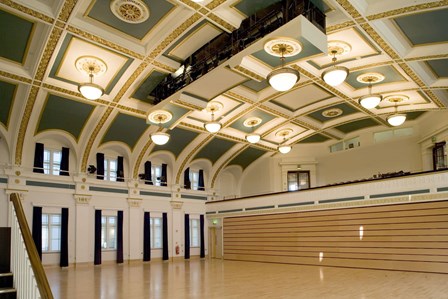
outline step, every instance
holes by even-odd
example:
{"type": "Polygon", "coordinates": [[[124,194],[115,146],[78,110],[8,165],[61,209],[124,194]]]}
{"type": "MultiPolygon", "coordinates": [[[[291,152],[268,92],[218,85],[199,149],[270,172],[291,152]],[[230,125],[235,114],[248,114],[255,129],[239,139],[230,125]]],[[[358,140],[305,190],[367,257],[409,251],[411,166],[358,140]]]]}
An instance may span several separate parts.
{"type": "Polygon", "coordinates": [[[0,289],[5,288],[9,288],[13,287],[13,274],[11,273],[0,273],[0,289]]]}
{"type": "Polygon", "coordinates": [[[0,288],[0,299],[15,299],[17,298],[17,294],[16,289],[12,288],[0,288]]]}

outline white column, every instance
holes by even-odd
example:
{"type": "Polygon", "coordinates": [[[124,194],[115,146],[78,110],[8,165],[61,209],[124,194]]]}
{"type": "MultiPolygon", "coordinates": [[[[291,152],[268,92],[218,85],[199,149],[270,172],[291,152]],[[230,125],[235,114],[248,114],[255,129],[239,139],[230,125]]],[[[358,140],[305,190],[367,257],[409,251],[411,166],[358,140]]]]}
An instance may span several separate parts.
{"type": "Polygon", "coordinates": [[[128,215],[129,223],[128,227],[129,229],[128,235],[129,237],[129,260],[143,260],[143,216],[144,214],[141,205],[142,200],[138,198],[128,198],[129,212],[129,217],[128,215]]]}
{"type": "Polygon", "coordinates": [[[183,202],[179,201],[171,201],[172,210],[171,225],[172,230],[171,232],[172,240],[171,244],[172,248],[170,257],[174,258],[180,258],[184,256],[184,234],[183,230],[184,226],[184,213],[182,209],[183,202]],[[177,245],[180,248],[177,254],[176,249],[177,245]]]}
{"type": "Polygon", "coordinates": [[[92,262],[93,260],[94,246],[93,242],[94,226],[94,222],[92,208],[90,204],[91,195],[83,195],[75,194],[74,197],[76,205],[75,212],[75,263],[79,263],[92,262]]]}

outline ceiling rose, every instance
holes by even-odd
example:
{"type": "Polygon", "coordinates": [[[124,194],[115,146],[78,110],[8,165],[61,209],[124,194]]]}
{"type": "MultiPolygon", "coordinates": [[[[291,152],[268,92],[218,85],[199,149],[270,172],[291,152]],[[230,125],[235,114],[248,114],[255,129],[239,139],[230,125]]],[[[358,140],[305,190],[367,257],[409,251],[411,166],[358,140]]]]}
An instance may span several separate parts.
{"type": "Polygon", "coordinates": [[[107,64],[101,59],[97,57],[93,56],[81,56],[75,61],[75,65],[77,70],[82,73],[88,75],[92,74],[96,77],[103,75],[107,70],[107,64]]]}
{"type": "Polygon", "coordinates": [[[146,4],[143,0],[112,0],[110,3],[110,8],[113,14],[122,21],[127,23],[136,24],[141,23],[145,21],[149,18],[150,14],[150,10],[146,4]]]}
{"type": "Polygon", "coordinates": [[[243,124],[246,128],[247,127],[251,128],[257,126],[262,122],[261,118],[255,117],[251,117],[247,119],[243,122],[243,124]]]}
{"type": "Polygon", "coordinates": [[[331,40],[333,41],[328,41],[328,51],[329,55],[334,55],[331,53],[333,53],[338,56],[344,55],[350,52],[351,52],[351,45],[345,42],[336,40],[331,40]]]}
{"type": "Polygon", "coordinates": [[[357,81],[361,83],[377,83],[382,82],[385,78],[385,76],[383,74],[375,72],[369,72],[371,73],[366,73],[362,74],[357,77],[357,81]]]}
{"type": "Polygon", "coordinates": [[[323,111],[322,114],[324,117],[331,118],[336,117],[342,115],[343,111],[341,109],[337,108],[332,108],[323,111]]]}
{"type": "Polygon", "coordinates": [[[409,99],[409,97],[405,95],[401,95],[397,94],[398,95],[390,95],[384,98],[387,101],[394,104],[395,104],[410,100],[409,99]]]}
{"type": "Polygon", "coordinates": [[[280,57],[289,57],[294,56],[301,52],[302,51],[302,47],[300,43],[296,40],[291,38],[280,38],[276,39],[273,39],[266,42],[264,46],[264,50],[269,54],[273,56],[280,57]]]}
{"type": "Polygon", "coordinates": [[[157,110],[152,112],[148,115],[148,120],[153,123],[158,124],[163,124],[170,121],[172,119],[172,115],[169,111],[161,110],[157,110]]]}

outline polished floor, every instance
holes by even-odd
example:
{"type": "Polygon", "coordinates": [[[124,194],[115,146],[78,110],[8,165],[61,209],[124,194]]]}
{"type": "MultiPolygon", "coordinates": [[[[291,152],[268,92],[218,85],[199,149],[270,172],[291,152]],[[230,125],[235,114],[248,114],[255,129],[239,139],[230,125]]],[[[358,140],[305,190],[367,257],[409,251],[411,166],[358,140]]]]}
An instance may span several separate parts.
{"type": "Polygon", "coordinates": [[[56,267],[47,267],[46,272],[55,298],[76,299],[102,298],[106,299],[125,298],[171,298],[175,299],[192,298],[253,298],[257,299],[268,298],[317,298],[334,299],[338,298],[365,299],[405,298],[410,299],[437,299],[448,298],[448,275],[391,271],[369,270],[276,264],[194,259],[190,261],[181,261],[166,263],[156,261],[149,263],[134,263],[121,265],[107,264],[100,266],[85,265],[63,269],[56,267]]]}

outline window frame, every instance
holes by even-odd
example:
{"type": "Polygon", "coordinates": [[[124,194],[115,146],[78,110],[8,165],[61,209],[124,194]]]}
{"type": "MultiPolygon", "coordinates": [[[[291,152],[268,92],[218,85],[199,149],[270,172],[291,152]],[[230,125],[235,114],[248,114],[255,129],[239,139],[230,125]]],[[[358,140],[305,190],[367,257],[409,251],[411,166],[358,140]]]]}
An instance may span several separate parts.
{"type": "Polygon", "coordinates": [[[190,183],[191,188],[189,189],[194,190],[198,190],[199,186],[198,184],[199,182],[199,170],[197,169],[190,169],[189,174],[189,178],[191,185],[190,183]]]}
{"type": "Polygon", "coordinates": [[[61,213],[42,213],[42,223],[41,227],[42,233],[42,249],[41,247],[42,253],[60,253],[61,251],[61,231],[62,217],[61,213]],[[58,226],[59,230],[59,238],[55,239],[53,237],[52,228],[53,228],[58,226]],[[52,241],[57,240],[59,243],[58,249],[53,249],[52,242],[52,241]],[[54,224],[51,216],[58,216],[59,218],[59,222],[58,224],[54,224]],[[47,240],[46,244],[45,244],[44,239],[44,227],[48,228],[47,229],[47,240]],[[48,220],[46,224],[44,223],[43,218],[46,216],[48,220]],[[48,249],[43,248],[45,247],[43,246],[46,245],[48,249]]]}
{"type": "Polygon", "coordinates": [[[194,218],[190,218],[189,220],[190,224],[189,222],[190,235],[189,233],[190,239],[190,248],[200,248],[200,219],[194,218]],[[195,235],[197,243],[193,242],[195,241],[195,235]],[[196,225],[193,224],[196,223],[196,225]],[[195,233],[196,231],[196,235],[195,233]]]}
{"type": "Polygon", "coordinates": [[[311,188],[310,173],[310,171],[306,170],[297,170],[295,171],[289,171],[288,170],[286,180],[287,178],[287,190],[288,192],[292,192],[296,191],[305,190],[311,188]],[[292,174],[296,174],[297,178],[296,182],[297,186],[297,189],[290,189],[290,180],[289,175],[292,174]],[[308,183],[304,184],[308,186],[304,188],[301,188],[300,180],[300,176],[301,174],[305,174],[307,177],[307,182],[308,183]]]}
{"type": "Polygon", "coordinates": [[[154,186],[161,186],[162,167],[161,165],[160,165],[152,165],[151,168],[151,178],[154,186]],[[157,173],[159,173],[159,176],[157,176],[157,173]]]}
{"type": "Polygon", "coordinates": [[[43,169],[45,175],[59,175],[60,173],[60,167],[62,156],[62,149],[57,149],[48,147],[44,147],[43,169]],[[59,161],[55,161],[55,155],[59,153],[59,161]],[[45,158],[45,157],[48,152],[49,158],[48,162],[45,158]]]}
{"type": "Polygon", "coordinates": [[[150,246],[151,250],[161,250],[163,247],[163,220],[161,216],[158,216],[154,217],[150,217],[150,246]],[[157,240],[156,239],[156,227],[159,231],[160,229],[160,247],[156,247],[155,245],[157,240]],[[156,226],[155,223],[155,219],[158,219],[160,224],[161,225],[156,226]]]}
{"type": "Polygon", "coordinates": [[[116,157],[105,156],[104,159],[104,180],[113,181],[117,181],[118,171],[117,173],[118,163],[118,158],[116,157]],[[111,171],[111,162],[115,162],[115,170],[113,171],[111,171]],[[114,174],[115,176],[111,175],[114,174]]]}
{"type": "Polygon", "coordinates": [[[117,226],[118,216],[116,215],[102,215],[101,218],[101,250],[104,251],[116,251],[117,249],[117,226]],[[109,231],[114,228],[114,245],[113,247],[109,247],[110,238],[109,231]],[[112,218],[114,218],[114,225],[110,224],[108,220],[112,218]],[[105,223],[103,225],[103,218],[105,219],[105,223]],[[106,247],[102,246],[107,243],[106,247]]]}

